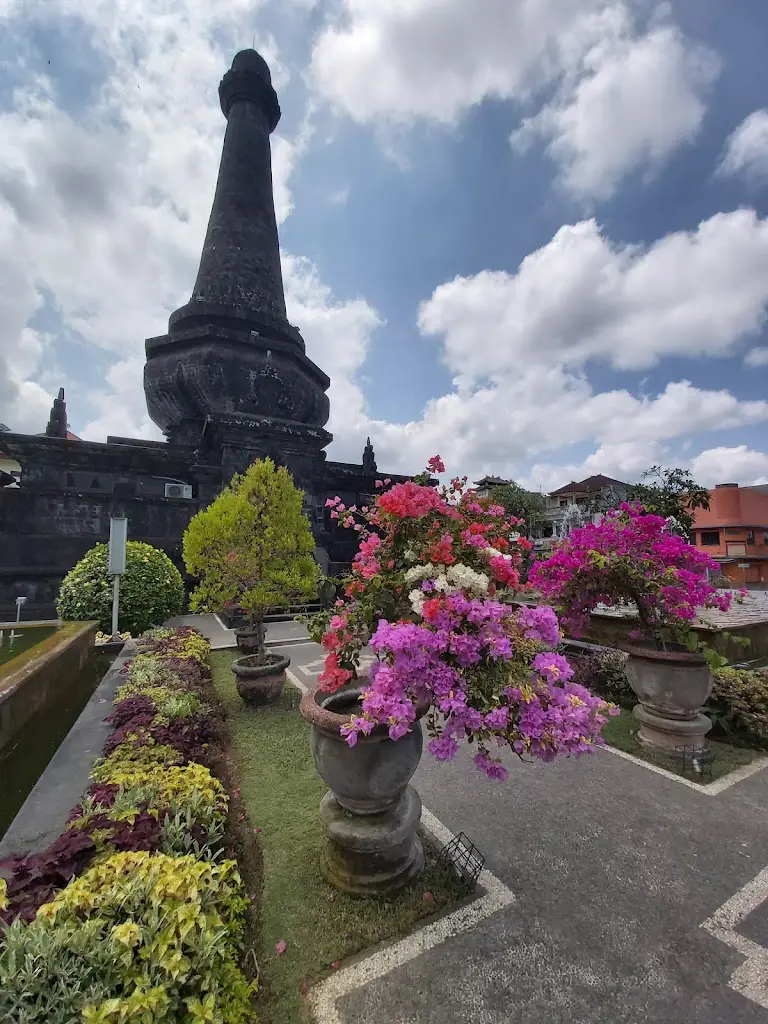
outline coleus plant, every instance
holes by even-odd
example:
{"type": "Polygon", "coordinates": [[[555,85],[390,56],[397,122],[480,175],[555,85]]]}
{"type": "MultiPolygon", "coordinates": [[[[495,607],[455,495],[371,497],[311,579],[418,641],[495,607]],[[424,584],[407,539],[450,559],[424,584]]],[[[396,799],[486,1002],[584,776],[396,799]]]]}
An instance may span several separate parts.
{"type": "Polygon", "coordinates": [[[339,498],[327,499],[330,517],[361,536],[351,573],[344,581],[345,599],[310,621],[310,631],[327,652],[319,686],[332,692],[357,677],[362,650],[369,645],[376,658],[363,688],[360,709],[342,730],[351,746],[377,726],[386,726],[393,741],[403,737],[416,719],[418,706],[427,703],[428,750],[440,761],[454,758],[463,739],[476,744],[475,765],[491,778],[506,779],[508,772],[498,755],[501,747],[549,761],[559,754],[587,754],[601,743],[600,731],[612,706],[571,681],[573,669],[554,649],[561,638],[556,613],[549,607],[521,607],[511,601],[521,588],[519,569],[523,552],[531,543],[519,534],[522,521],[507,514],[505,508],[467,488],[467,477],[434,487],[429,474],[446,472],[438,455],[418,479],[388,487],[389,481],[376,481],[379,492],[369,506],[347,508],[339,498]]]}

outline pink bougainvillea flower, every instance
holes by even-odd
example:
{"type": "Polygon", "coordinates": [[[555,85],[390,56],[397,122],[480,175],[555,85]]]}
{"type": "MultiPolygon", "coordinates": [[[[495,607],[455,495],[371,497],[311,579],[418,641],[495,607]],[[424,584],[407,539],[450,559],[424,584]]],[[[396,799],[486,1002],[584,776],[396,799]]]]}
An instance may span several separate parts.
{"type": "Polygon", "coordinates": [[[276,953],[281,956],[286,952],[287,945],[285,940],[281,938],[276,944],[275,947],[276,953]]]}
{"type": "Polygon", "coordinates": [[[435,473],[440,474],[445,472],[445,466],[439,455],[436,455],[429,459],[427,464],[430,471],[435,473]]]}
{"type": "MultiPolygon", "coordinates": [[[[499,505],[466,490],[467,478],[454,477],[449,486],[434,487],[415,482],[378,481],[376,498],[353,515],[342,515],[342,526],[359,526],[359,546],[350,573],[343,582],[344,601],[318,616],[317,634],[327,656],[318,682],[323,690],[333,692],[357,676],[362,652],[369,646],[376,658],[363,680],[360,705],[340,731],[350,748],[378,727],[396,742],[412,732],[414,722],[427,706],[428,751],[438,760],[453,760],[462,742],[473,741],[476,767],[491,780],[505,780],[509,772],[495,752],[504,748],[545,761],[591,753],[601,744],[600,732],[613,706],[571,682],[572,671],[566,659],[554,651],[561,638],[557,615],[551,607],[523,608],[509,600],[519,591],[523,553],[532,546],[513,529],[520,523],[499,505]]],[[[680,603],[680,580],[669,578],[667,600],[680,603]]],[[[437,455],[428,466],[429,473],[446,471],[437,455]]]]}

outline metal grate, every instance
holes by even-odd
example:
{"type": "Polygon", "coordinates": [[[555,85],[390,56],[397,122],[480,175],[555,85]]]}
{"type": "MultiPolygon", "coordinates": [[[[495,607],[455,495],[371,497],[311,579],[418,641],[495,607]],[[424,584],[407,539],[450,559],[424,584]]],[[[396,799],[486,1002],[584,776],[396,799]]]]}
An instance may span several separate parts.
{"type": "Polygon", "coordinates": [[[303,695],[299,689],[290,683],[286,683],[279,700],[279,706],[288,710],[296,710],[299,706],[303,695]]]}
{"type": "Polygon", "coordinates": [[[456,875],[461,878],[469,891],[474,890],[486,859],[479,851],[475,845],[464,833],[460,832],[444,845],[438,857],[438,864],[442,864],[448,869],[453,870],[456,875]]]}
{"type": "Polygon", "coordinates": [[[714,757],[713,751],[709,748],[692,745],[675,746],[676,759],[680,762],[682,774],[695,778],[711,780],[714,757]]]}

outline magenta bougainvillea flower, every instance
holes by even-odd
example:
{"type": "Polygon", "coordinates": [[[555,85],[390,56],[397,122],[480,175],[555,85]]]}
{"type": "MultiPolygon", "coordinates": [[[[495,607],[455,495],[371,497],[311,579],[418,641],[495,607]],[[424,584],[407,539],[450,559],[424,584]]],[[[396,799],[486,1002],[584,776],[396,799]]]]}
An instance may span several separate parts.
{"type": "Polygon", "coordinates": [[[730,593],[718,591],[707,579],[707,570],[717,570],[717,563],[672,530],[666,518],[646,513],[640,504],[624,503],[616,510],[609,512],[598,525],[590,524],[575,529],[559,544],[549,559],[534,564],[530,576],[531,584],[546,598],[558,606],[562,623],[575,637],[582,633],[591,613],[599,603],[611,606],[634,605],[638,612],[639,628],[633,632],[633,639],[645,639],[661,650],[670,642],[685,643],[699,608],[729,609],[732,599],[730,593]]]}
{"type": "Polygon", "coordinates": [[[506,779],[508,771],[498,756],[502,748],[548,761],[560,754],[587,754],[601,743],[600,731],[613,707],[570,681],[573,673],[566,659],[553,650],[562,638],[553,608],[520,606],[512,599],[525,588],[520,581],[521,557],[532,545],[521,533],[522,521],[506,513],[504,507],[466,488],[466,477],[437,488],[429,485],[430,473],[445,473],[443,461],[436,455],[420,478],[384,489],[363,509],[345,507],[338,497],[325,502],[339,524],[360,534],[359,550],[345,584],[345,600],[320,617],[313,630],[327,652],[320,687],[333,692],[356,676],[362,650],[369,645],[377,659],[369,673],[359,710],[341,730],[351,747],[375,728],[386,728],[392,740],[398,740],[414,726],[419,705],[427,704],[428,751],[440,762],[454,759],[463,741],[474,741],[474,765],[491,779],[506,779]]]}

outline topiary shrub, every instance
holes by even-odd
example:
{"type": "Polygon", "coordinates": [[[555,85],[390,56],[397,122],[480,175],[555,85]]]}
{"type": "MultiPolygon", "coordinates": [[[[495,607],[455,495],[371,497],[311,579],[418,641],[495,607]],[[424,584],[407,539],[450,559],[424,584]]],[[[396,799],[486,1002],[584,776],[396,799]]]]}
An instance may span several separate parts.
{"type": "MultiPolygon", "coordinates": [[[[181,575],[170,559],[163,551],[138,541],[128,541],[127,546],[125,571],[120,580],[120,599],[119,626],[134,635],[165,622],[169,617],[180,613],[184,609],[185,593],[181,575]]],[[[57,601],[57,610],[60,617],[66,620],[97,620],[101,630],[111,631],[113,577],[108,575],[108,544],[98,544],[88,552],[67,575],[62,582],[57,601]]]]}
{"type": "Polygon", "coordinates": [[[220,611],[234,601],[247,613],[258,632],[258,655],[265,656],[263,621],[269,608],[283,608],[316,598],[321,578],[321,571],[313,556],[315,544],[309,521],[303,511],[303,492],[296,487],[288,470],[267,459],[255,461],[242,475],[236,474],[211,505],[197,513],[190,522],[184,535],[183,552],[187,573],[199,579],[190,600],[191,608],[206,611],[220,611]]]}

